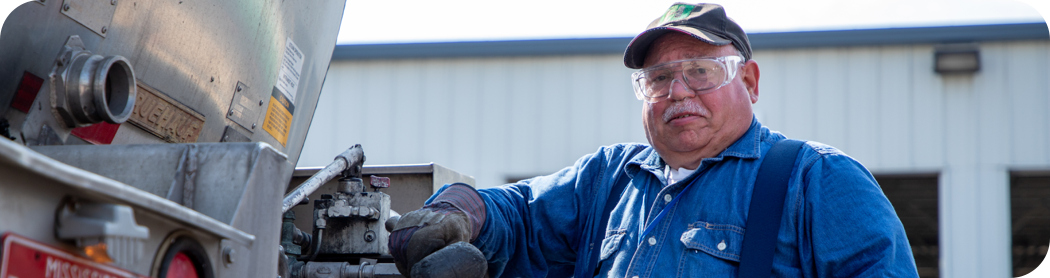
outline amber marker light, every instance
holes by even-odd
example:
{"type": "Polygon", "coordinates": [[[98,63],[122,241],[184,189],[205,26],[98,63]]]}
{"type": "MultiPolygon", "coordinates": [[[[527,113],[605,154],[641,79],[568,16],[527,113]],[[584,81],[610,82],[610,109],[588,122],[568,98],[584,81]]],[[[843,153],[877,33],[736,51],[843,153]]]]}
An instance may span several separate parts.
{"type": "Polygon", "coordinates": [[[95,262],[100,263],[112,263],[113,261],[107,253],[107,245],[104,243],[97,243],[99,244],[90,245],[83,247],[83,251],[87,258],[95,262]]]}

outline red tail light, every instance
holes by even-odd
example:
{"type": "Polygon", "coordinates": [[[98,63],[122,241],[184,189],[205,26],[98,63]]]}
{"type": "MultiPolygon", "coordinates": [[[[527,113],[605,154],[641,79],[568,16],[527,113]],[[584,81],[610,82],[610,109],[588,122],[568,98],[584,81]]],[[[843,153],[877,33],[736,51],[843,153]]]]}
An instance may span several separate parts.
{"type": "Polygon", "coordinates": [[[197,270],[189,256],[182,252],[178,252],[169,263],[169,266],[167,272],[163,277],[174,278],[198,278],[197,270]]]}
{"type": "Polygon", "coordinates": [[[158,278],[215,278],[211,264],[207,254],[202,247],[197,241],[181,232],[180,235],[169,236],[166,242],[172,242],[164,248],[158,256],[153,274],[158,278]]]}

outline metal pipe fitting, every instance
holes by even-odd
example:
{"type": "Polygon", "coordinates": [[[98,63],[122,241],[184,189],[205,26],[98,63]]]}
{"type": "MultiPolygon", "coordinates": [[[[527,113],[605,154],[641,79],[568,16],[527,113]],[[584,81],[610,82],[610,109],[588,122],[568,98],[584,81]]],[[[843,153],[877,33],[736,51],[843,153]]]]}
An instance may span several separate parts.
{"type": "Polygon", "coordinates": [[[362,179],[354,177],[349,178],[343,178],[339,180],[337,191],[347,194],[351,194],[357,192],[364,192],[365,190],[364,184],[362,179]]]}
{"type": "Polygon", "coordinates": [[[116,124],[125,122],[130,116],[135,103],[136,87],[134,73],[127,59],[119,55],[104,57],[100,55],[93,55],[85,51],[73,58],[66,76],[64,92],[68,100],[66,104],[70,113],[66,118],[73,118],[73,125],[88,125],[104,121],[116,124]]]}
{"type": "Polygon", "coordinates": [[[310,244],[313,240],[312,236],[308,233],[304,232],[301,230],[297,228],[295,228],[292,233],[292,243],[295,244],[301,245],[306,244],[310,244]]]}
{"type": "Polygon", "coordinates": [[[359,265],[355,265],[345,262],[309,262],[302,266],[298,278],[382,278],[405,277],[398,272],[394,264],[388,263],[377,263],[368,261],[364,261],[359,265]]]}
{"type": "Polygon", "coordinates": [[[360,179],[363,163],[366,159],[363,152],[363,149],[360,144],[356,144],[339,155],[334,159],[339,160],[344,160],[347,165],[344,169],[343,173],[343,177],[351,177],[360,179]]]}
{"type": "Polygon", "coordinates": [[[137,88],[134,72],[129,61],[120,55],[106,56],[98,55],[85,50],[78,36],[71,36],[58,59],[56,68],[52,75],[52,95],[55,110],[68,127],[86,126],[104,121],[115,124],[123,123],[130,118],[135,103],[137,88]]]}
{"type": "MultiPolygon", "coordinates": [[[[107,56],[95,65],[92,93],[98,116],[106,122],[117,124],[127,121],[132,113],[137,91],[134,73],[129,61],[121,55],[107,56]]],[[[102,57],[97,54],[91,57],[102,57]]]]}
{"type": "Polygon", "coordinates": [[[318,188],[332,179],[343,174],[347,170],[355,170],[360,176],[360,170],[365,160],[363,149],[360,144],[356,144],[336,157],[333,162],[310,177],[291,192],[286,195],[282,203],[282,213],[287,211],[296,205],[318,188]]]}

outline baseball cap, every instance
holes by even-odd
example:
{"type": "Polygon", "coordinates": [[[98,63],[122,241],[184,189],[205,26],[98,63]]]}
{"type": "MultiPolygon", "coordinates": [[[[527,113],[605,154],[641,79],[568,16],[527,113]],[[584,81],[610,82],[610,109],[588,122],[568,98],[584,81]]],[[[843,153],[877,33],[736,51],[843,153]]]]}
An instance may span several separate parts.
{"type": "Polygon", "coordinates": [[[646,30],[635,37],[629,44],[624,55],[624,63],[628,68],[641,69],[651,43],[660,36],[669,32],[680,32],[691,36],[706,43],[719,46],[731,44],[744,56],[745,61],[750,60],[752,54],[750,45],[747,36],[739,25],[726,16],[724,9],[721,5],[704,3],[697,4],[675,3],[664,14],[650,23],[646,30]]]}

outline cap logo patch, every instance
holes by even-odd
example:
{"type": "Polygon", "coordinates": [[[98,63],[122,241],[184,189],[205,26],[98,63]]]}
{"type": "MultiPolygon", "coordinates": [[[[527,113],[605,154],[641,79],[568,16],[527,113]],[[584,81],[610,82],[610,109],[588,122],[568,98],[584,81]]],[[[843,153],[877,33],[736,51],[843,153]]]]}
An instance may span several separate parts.
{"type": "Polygon", "coordinates": [[[697,6],[685,4],[675,4],[670,7],[661,19],[659,25],[661,25],[668,22],[675,21],[687,18],[696,7],[697,6]]]}

